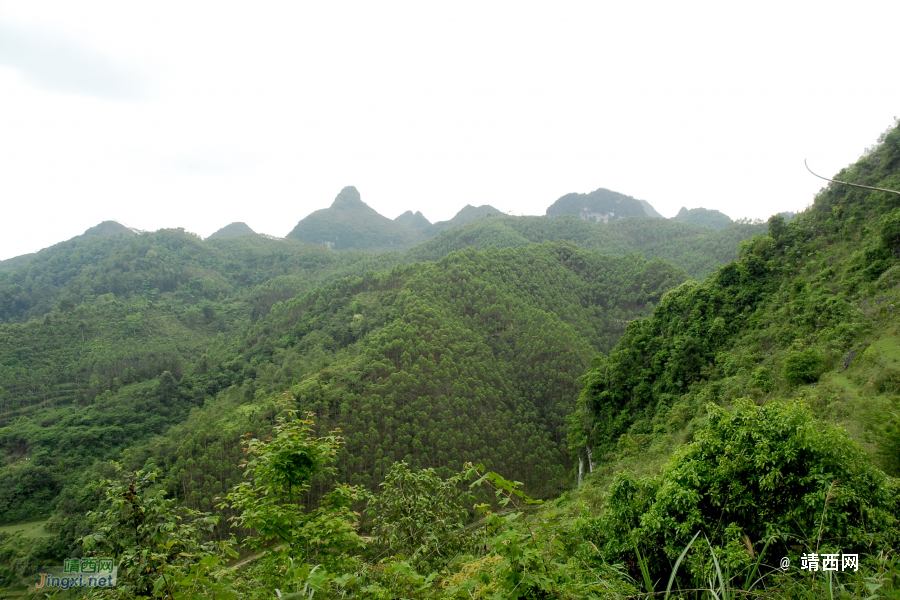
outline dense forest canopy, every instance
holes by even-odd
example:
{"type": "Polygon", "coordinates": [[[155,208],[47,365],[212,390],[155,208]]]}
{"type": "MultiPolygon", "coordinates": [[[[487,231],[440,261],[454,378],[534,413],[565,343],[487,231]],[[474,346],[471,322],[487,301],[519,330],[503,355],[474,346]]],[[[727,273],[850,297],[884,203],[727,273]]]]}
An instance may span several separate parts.
{"type": "MultiPolygon", "coordinates": [[[[449,467],[460,453],[477,455],[477,460],[499,464],[543,493],[561,489],[568,478],[564,419],[578,390],[576,382],[596,350],[609,350],[629,320],[646,313],[665,291],[687,278],[683,272],[662,261],[649,261],[638,255],[614,258],[558,244],[516,249],[455,252],[438,263],[418,263],[378,275],[370,271],[360,279],[351,277],[278,305],[265,318],[229,340],[217,335],[214,322],[181,329],[206,334],[211,348],[188,364],[175,349],[151,363],[147,347],[135,343],[136,357],[129,359],[122,346],[96,339],[97,331],[86,332],[98,347],[112,347],[118,360],[127,361],[122,378],[101,379],[93,373],[70,406],[40,413],[42,427],[36,428],[31,420],[9,418],[5,430],[6,448],[20,447],[41,458],[6,475],[21,478],[38,467],[54,465],[72,450],[58,440],[92,436],[109,436],[102,427],[73,433],[74,423],[107,422],[109,427],[130,431],[125,440],[135,443],[133,424],[143,429],[142,440],[208,397],[240,388],[242,401],[250,401],[259,393],[291,389],[305,409],[321,414],[322,424],[344,428],[349,443],[340,467],[349,481],[375,484],[390,464],[405,457],[412,465],[449,467]],[[119,410],[125,402],[150,404],[125,416],[119,410]],[[106,384],[112,388],[92,398],[106,384]],[[154,426],[146,419],[153,412],[154,426]]],[[[121,319],[124,327],[139,326],[160,331],[146,308],[140,319],[121,319]]],[[[55,327],[71,336],[81,335],[63,316],[55,327]]],[[[117,446],[107,441],[89,446],[99,455],[117,446]]],[[[179,489],[186,490],[206,481],[206,474],[198,481],[185,480],[179,489]]],[[[7,397],[17,399],[25,395],[10,384],[7,397]]],[[[130,343],[127,331],[111,335],[130,343]]],[[[23,414],[20,407],[10,407],[10,415],[23,414]]],[[[204,338],[185,337],[184,344],[204,338]]],[[[15,498],[4,509],[14,511],[15,498]]],[[[179,340],[161,336],[169,345],[179,340]]],[[[37,355],[54,360],[49,351],[37,355]]]]}

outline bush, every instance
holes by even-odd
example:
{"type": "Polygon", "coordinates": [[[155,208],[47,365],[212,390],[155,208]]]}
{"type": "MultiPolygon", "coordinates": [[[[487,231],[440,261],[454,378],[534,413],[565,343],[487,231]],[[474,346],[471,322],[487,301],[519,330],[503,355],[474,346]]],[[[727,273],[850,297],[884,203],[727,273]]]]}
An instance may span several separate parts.
{"type": "Polygon", "coordinates": [[[824,364],[824,358],[821,352],[813,348],[809,348],[802,350],[796,350],[789,352],[784,362],[783,370],[782,374],[787,382],[792,385],[796,385],[804,383],[812,383],[817,381],[823,370],[824,364]]]}
{"type": "MultiPolygon", "coordinates": [[[[794,556],[797,543],[805,550],[863,552],[868,548],[879,549],[898,540],[896,496],[897,483],[873,466],[863,450],[842,429],[814,420],[808,408],[800,402],[773,403],[760,407],[741,399],[731,412],[710,404],[708,424],[696,434],[694,443],[680,447],[658,477],[638,479],[627,473],[618,475],[611,486],[604,510],[591,529],[606,561],[633,563],[637,544],[655,578],[667,580],[673,563],[697,531],[708,537],[720,560],[734,573],[750,565],[767,541],[774,536],[763,562],[775,561],[782,556],[794,556]]],[[[697,575],[702,571],[710,553],[700,553],[701,544],[696,544],[689,555],[687,571],[697,575]]]]}

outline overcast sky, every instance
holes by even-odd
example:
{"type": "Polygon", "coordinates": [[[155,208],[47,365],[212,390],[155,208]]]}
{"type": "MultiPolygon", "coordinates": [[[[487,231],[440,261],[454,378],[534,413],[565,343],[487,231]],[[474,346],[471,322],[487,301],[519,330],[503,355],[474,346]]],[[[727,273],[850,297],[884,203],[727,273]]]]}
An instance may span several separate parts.
{"type": "Polygon", "coordinates": [[[897,76],[899,2],[545,2],[540,5],[520,2],[120,2],[4,2],[0,0],[0,259],[37,251],[109,218],[146,231],[178,226],[205,236],[233,221],[244,221],[257,231],[282,237],[310,212],[328,206],[343,186],[356,185],[365,203],[392,219],[407,209],[420,210],[432,221],[448,219],[466,204],[490,204],[507,213],[539,215],[561,195],[606,187],[648,201],[665,216],[673,216],[681,206],[715,208],[733,217],[765,218],[780,210],[803,210],[822,185],[803,168],[804,157],[820,174],[831,175],[857,159],[900,114],[900,80],[897,76]]]}

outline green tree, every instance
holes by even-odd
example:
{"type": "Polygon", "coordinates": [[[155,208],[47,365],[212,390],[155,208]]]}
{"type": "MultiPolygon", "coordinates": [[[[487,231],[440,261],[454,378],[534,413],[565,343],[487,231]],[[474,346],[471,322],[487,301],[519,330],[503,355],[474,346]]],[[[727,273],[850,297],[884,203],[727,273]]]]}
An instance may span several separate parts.
{"type": "MultiPolygon", "coordinates": [[[[759,408],[749,401],[738,401],[731,411],[710,404],[708,424],[696,434],[694,443],[680,447],[658,477],[636,478],[628,472],[619,473],[611,484],[602,516],[595,519],[599,534],[594,540],[609,562],[633,559],[635,542],[646,555],[654,577],[669,577],[672,563],[698,531],[708,536],[720,559],[735,572],[752,564],[755,553],[772,540],[765,562],[774,564],[778,557],[795,554],[797,544],[806,552],[872,548],[874,552],[895,546],[900,539],[896,501],[899,484],[874,467],[864,450],[840,428],[816,421],[801,402],[773,402],[759,408]]],[[[703,570],[707,555],[687,561],[696,576],[703,570]]]]}
{"type": "MultiPolygon", "coordinates": [[[[177,506],[175,500],[166,498],[164,490],[154,485],[156,473],[130,472],[114,462],[115,476],[100,482],[105,496],[100,508],[87,514],[93,532],[82,539],[83,553],[88,556],[115,558],[118,562],[118,585],[108,592],[112,597],[127,598],[152,596],[176,599],[185,597],[178,588],[180,582],[193,571],[199,577],[197,564],[206,559],[206,566],[211,564],[209,558],[233,553],[227,544],[209,541],[209,536],[219,520],[217,516],[177,506]]],[[[218,595],[211,587],[206,597],[225,599],[236,597],[222,589],[218,595]]],[[[205,573],[204,578],[211,583],[209,575],[205,573]]]]}
{"type": "Polygon", "coordinates": [[[881,223],[882,229],[881,234],[881,238],[884,245],[889,248],[893,256],[900,257],[900,209],[895,209],[883,218],[881,223]]]}
{"type": "Polygon", "coordinates": [[[258,547],[272,542],[281,543],[287,558],[304,562],[341,562],[366,544],[358,533],[358,514],[351,510],[351,505],[364,499],[367,494],[363,488],[340,484],[321,501],[320,507],[309,511],[305,505],[313,476],[332,475],[335,470],[332,464],[343,442],[338,429],[323,437],[314,437],[312,414],[307,412],[307,419],[297,418],[297,410],[288,410],[277,421],[272,438],[264,440],[249,437],[245,441],[245,450],[251,457],[245,462],[246,480],[234,486],[219,507],[237,510],[236,523],[253,530],[256,534],[247,541],[258,547]]]}
{"type": "Polygon", "coordinates": [[[462,485],[474,474],[471,465],[449,478],[443,480],[433,469],[411,470],[406,462],[393,463],[381,484],[382,492],[368,504],[368,511],[374,519],[373,532],[378,536],[379,544],[395,554],[403,554],[412,563],[444,560],[460,547],[461,538],[453,539],[453,535],[464,527],[467,517],[466,505],[471,504],[472,497],[462,485]]]}

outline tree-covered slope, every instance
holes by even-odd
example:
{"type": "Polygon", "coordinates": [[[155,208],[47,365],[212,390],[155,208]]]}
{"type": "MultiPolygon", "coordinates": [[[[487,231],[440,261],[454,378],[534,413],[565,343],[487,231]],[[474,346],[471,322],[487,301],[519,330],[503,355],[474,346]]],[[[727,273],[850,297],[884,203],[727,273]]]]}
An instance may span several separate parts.
{"type": "MultiPolygon", "coordinates": [[[[585,387],[572,433],[573,450],[584,455],[589,447],[595,457],[666,451],[672,442],[687,438],[704,417],[709,401],[727,405],[737,397],[749,397],[760,403],[791,397],[803,397],[818,416],[842,425],[867,449],[883,456],[883,467],[896,470],[896,434],[884,427],[900,407],[900,322],[898,318],[900,271],[900,195],[832,184],[817,197],[813,206],[787,224],[780,214],[770,218],[768,235],[761,234],[741,244],[740,258],[700,282],[688,282],[666,295],[651,317],[632,322],[618,345],[607,355],[599,357],[585,377],[585,387]]],[[[879,146],[835,177],[848,182],[900,190],[900,130],[894,129],[884,135],[879,146]]]]}
{"type": "MultiPolygon", "coordinates": [[[[351,448],[341,469],[350,479],[373,483],[393,461],[408,456],[419,465],[452,466],[463,451],[507,466],[535,489],[559,490],[568,477],[564,451],[564,419],[589,355],[613,345],[627,321],[642,313],[668,289],[685,279],[685,273],[663,262],[637,256],[605,257],[566,246],[536,246],[524,249],[473,251],[358,279],[347,279],[286,302],[252,326],[252,299],[267,283],[235,296],[194,306],[180,304],[167,295],[152,301],[138,296],[127,302],[110,297],[49,313],[46,319],[6,325],[0,333],[6,423],[0,445],[20,465],[5,474],[18,481],[39,467],[52,471],[57,490],[77,468],[55,472],[64,450],[101,434],[102,426],[123,431],[119,440],[84,446],[77,464],[83,467],[93,458],[109,458],[119,448],[141,442],[181,420],[189,409],[232,388],[240,402],[250,401],[258,394],[292,388],[304,407],[322,414],[322,425],[343,427],[351,448]],[[171,406],[160,419],[153,411],[124,414],[121,409],[146,396],[171,406]],[[106,424],[73,429],[73,420],[106,424]],[[443,427],[450,437],[434,436],[443,427]],[[248,332],[230,341],[242,327],[248,332]]],[[[262,244],[254,235],[210,241],[206,244],[262,244]]],[[[208,478],[182,482],[182,489],[207,489],[208,478]]],[[[13,499],[0,512],[9,520],[13,499]]]]}
{"type": "Polygon", "coordinates": [[[214,383],[202,388],[177,383],[189,363],[216,346],[217,337],[231,338],[267,312],[273,304],[306,292],[333,279],[396,266],[401,256],[338,252],[318,246],[251,235],[205,241],[178,230],[164,230],[156,233],[127,236],[81,236],[43,251],[0,275],[0,310],[8,319],[0,324],[0,450],[6,460],[0,472],[0,522],[47,513],[58,490],[96,460],[113,458],[125,447],[140,443],[178,422],[218,389],[214,383]]]}
{"type": "Polygon", "coordinates": [[[379,255],[357,252],[339,253],[320,246],[288,240],[269,239],[262,236],[242,236],[201,241],[196,235],[175,229],[137,235],[97,236],[80,236],[40,251],[13,267],[0,272],[0,322],[23,322],[59,309],[67,310],[84,302],[91,303],[101,296],[111,294],[118,300],[141,298],[151,301],[175,301],[185,304],[196,304],[206,301],[217,301],[278,278],[289,277],[295,295],[337,277],[364,272],[369,268],[391,267],[400,260],[398,255],[379,255]],[[364,262],[361,270],[355,270],[349,265],[364,262]]]}
{"type": "Polygon", "coordinates": [[[570,241],[582,248],[596,250],[605,254],[622,255],[633,252],[644,254],[648,258],[662,258],[684,269],[694,277],[703,277],[718,267],[737,258],[738,242],[766,229],[764,224],[740,221],[718,231],[648,217],[623,219],[608,223],[593,223],[575,216],[565,215],[557,218],[497,216],[476,221],[442,233],[434,238],[407,251],[406,256],[409,260],[436,260],[450,252],[463,248],[514,247],[559,240],[570,241]]]}
{"type": "MultiPolygon", "coordinates": [[[[900,589],[895,553],[900,543],[900,480],[884,474],[900,468],[900,196],[833,185],[793,222],[774,216],[758,230],[740,245],[737,259],[700,281],[686,281],[685,271],[627,250],[645,247],[669,252],[721,233],[670,222],[654,230],[647,219],[623,219],[599,229],[566,217],[527,219],[488,218],[442,238],[469,247],[423,262],[341,279],[272,305],[237,335],[219,336],[176,377],[169,372],[100,396],[80,410],[18,419],[0,431],[7,466],[0,473],[0,512],[6,520],[42,515],[59,499],[50,527],[59,534],[46,543],[0,534],[3,584],[68,556],[118,557],[123,594],[199,597],[295,597],[390,598],[623,598],[677,596],[790,598],[887,597],[900,589]],[[536,512],[519,485],[497,473],[519,479],[535,494],[556,494],[581,471],[593,472],[584,484],[536,512]],[[226,566],[230,534],[249,540],[260,553],[226,566]],[[575,231],[588,243],[615,247],[624,255],[612,256],[559,240],[575,231]],[[123,466],[89,462],[113,457],[123,435],[139,441],[121,454],[123,466]],[[800,554],[821,556],[821,571],[800,570],[800,554]],[[856,555],[859,564],[826,569],[826,559],[856,555]]],[[[900,129],[838,178],[879,187],[900,189],[900,129]]],[[[209,243],[232,244],[230,259],[261,249],[262,238],[243,236],[209,243]]],[[[66,316],[61,309],[49,312],[50,326],[66,316]]],[[[267,253],[258,268],[276,261],[267,253]]]]}
{"type": "Polygon", "coordinates": [[[229,353],[231,361],[201,360],[185,377],[196,385],[225,378],[231,388],[155,446],[151,454],[170,476],[170,489],[198,507],[208,508],[215,490],[240,475],[226,458],[239,456],[242,415],[255,414],[254,400],[288,388],[297,399],[299,410],[315,412],[322,429],[341,427],[348,446],[337,464],[342,478],[351,483],[377,484],[392,463],[401,459],[417,467],[458,468],[460,455],[484,461],[517,477],[536,493],[553,494],[568,485],[570,471],[565,452],[565,416],[572,410],[578,377],[595,351],[611,347],[629,319],[641,314],[668,289],[684,279],[685,273],[661,261],[648,261],[641,256],[607,257],[557,243],[526,248],[454,253],[438,263],[417,264],[357,279],[344,280],[280,305],[248,332],[229,353]]]}
{"type": "MultiPolygon", "coordinates": [[[[739,259],[699,282],[688,282],[667,293],[650,317],[630,322],[622,339],[610,353],[597,355],[585,377],[578,411],[570,418],[569,447],[584,472],[597,471],[605,491],[603,508],[580,522],[580,533],[599,562],[622,562],[642,552],[643,566],[629,569],[635,578],[645,569],[648,581],[666,577],[679,556],[686,556],[682,587],[702,573],[712,551],[729,570],[751,569],[757,552],[766,547],[769,554],[758,559],[758,572],[785,570],[776,557],[789,557],[792,570],[800,553],[858,553],[878,584],[897,590],[898,574],[882,561],[900,542],[900,417],[900,194],[833,184],[817,195],[814,205],[787,224],[782,214],[771,217],[767,233],[742,243],[739,259]],[[702,547],[689,548],[693,536],[707,537],[702,547]]],[[[900,191],[900,127],[895,127],[853,166],[834,176],[837,180],[900,191]]],[[[819,587],[855,596],[851,575],[820,584],[809,572],[798,571],[800,577],[782,577],[774,597],[797,597],[819,587]]]]}

